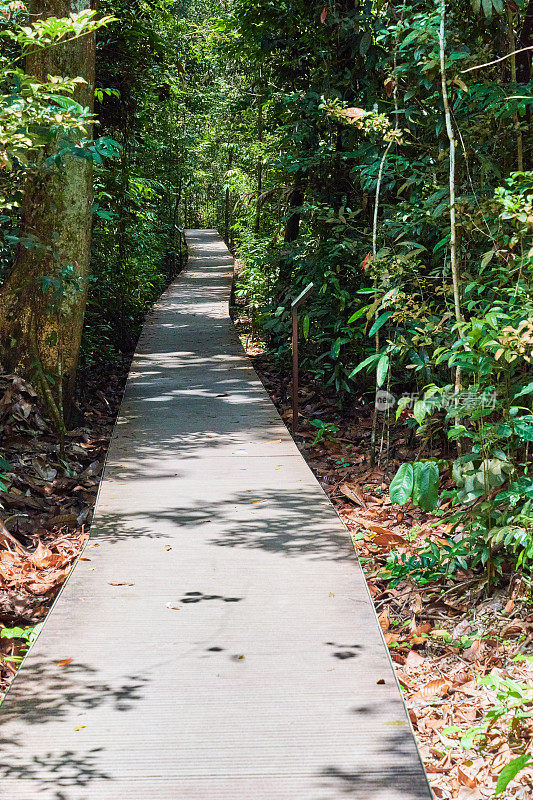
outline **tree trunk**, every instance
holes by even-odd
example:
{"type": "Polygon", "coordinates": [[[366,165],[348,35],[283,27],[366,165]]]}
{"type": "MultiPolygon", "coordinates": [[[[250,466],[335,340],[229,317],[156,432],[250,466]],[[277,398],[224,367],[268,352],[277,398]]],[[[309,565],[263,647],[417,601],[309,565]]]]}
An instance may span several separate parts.
{"type": "Polygon", "coordinates": [[[301,215],[299,209],[302,205],[304,200],[304,191],[300,180],[297,178],[295,185],[290,194],[288,199],[289,213],[285,228],[284,237],[284,241],[287,243],[293,242],[298,238],[300,226],[300,219],[301,215]]]}
{"type": "MultiPolygon", "coordinates": [[[[38,169],[27,177],[22,212],[21,239],[37,241],[39,245],[28,249],[19,243],[13,269],[0,290],[0,362],[9,372],[17,372],[33,381],[58,423],[69,409],[73,395],[86,300],[90,255],[92,191],[92,162],[66,155],[62,168],[45,165],[49,150],[41,157],[38,169]],[[56,279],[46,293],[42,278],[56,279]]],[[[83,78],[87,82],[77,87],[74,99],[83,106],[93,110],[95,75],[95,36],[94,32],[73,42],[36,52],[27,57],[26,72],[43,82],[49,74],[83,78]]],[[[33,0],[30,8],[31,18],[63,17],[92,7],[93,0],[33,0]]]]}

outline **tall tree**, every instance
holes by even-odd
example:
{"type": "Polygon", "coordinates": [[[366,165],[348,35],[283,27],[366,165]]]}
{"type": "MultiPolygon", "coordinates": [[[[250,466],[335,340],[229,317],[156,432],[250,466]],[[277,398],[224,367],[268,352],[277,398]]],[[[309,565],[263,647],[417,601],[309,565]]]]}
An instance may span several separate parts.
{"type": "MultiPolygon", "coordinates": [[[[24,193],[20,239],[12,271],[0,289],[0,359],[4,367],[33,379],[59,424],[71,404],[83,325],[90,254],[92,193],[92,162],[77,144],[69,140],[68,133],[59,126],[55,139],[41,154],[37,167],[27,178],[24,193]]],[[[96,33],[92,32],[51,48],[37,47],[26,56],[26,71],[40,82],[46,81],[48,75],[66,75],[84,79],[77,86],[73,99],[87,110],[86,137],[90,137],[94,93],[96,33]]],[[[32,19],[62,18],[92,9],[95,0],[33,0],[29,10],[32,19]]]]}

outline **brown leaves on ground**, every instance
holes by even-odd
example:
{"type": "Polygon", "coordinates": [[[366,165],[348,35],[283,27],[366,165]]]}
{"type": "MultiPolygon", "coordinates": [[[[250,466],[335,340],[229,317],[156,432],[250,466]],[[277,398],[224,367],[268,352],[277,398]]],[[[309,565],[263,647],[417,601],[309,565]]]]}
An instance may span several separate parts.
{"type": "MultiPolygon", "coordinates": [[[[497,701],[493,693],[476,679],[495,671],[519,681],[533,681],[532,666],[512,660],[517,654],[533,652],[533,615],[527,604],[527,589],[517,575],[506,588],[487,599],[484,577],[458,571],[453,581],[421,587],[406,579],[393,587],[380,576],[392,549],[409,556],[423,540],[446,543],[451,527],[439,524],[428,514],[408,504],[401,507],[391,504],[387,488],[400,463],[420,458],[420,452],[409,449],[405,428],[400,425],[390,429],[390,448],[380,467],[369,466],[369,442],[372,428],[371,407],[355,401],[340,416],[333,393],[329,397],[313,380],[302,374],[300,433],[297,439],[301,451],[351,533],[399,680],[435,798],[442,800],[484,800],[493,797],[498,773],[514,757],[533,748],[533,720],[523,724],[518,738],[512,730],[510,738],[508,714],[492,724],[484,747],[465,751],[459,741],[466,731],[480,722],[497,701]],[[334,442],[324,440],[315,445],[310,419],[332,420],[339,429],[334,442]],[[446,732],[452,725],[460,729],[454,733],[446,732]]],[[[290,423],[290,384],[267,359],[259,345],[247,350],[262,380],[286,422],[290,423]]],[[[533,767],[523,770],[500,797],[504,800],[530,800],[533,796],[533,767]]],[[[425,450],[423,457],[442,454],[425,450]]]]}
{"type": "MultiPolygon", "coordinates": [[[[0,436],[2,444],[0,456],[9,463],[0,467],[6,489],[0,492],[0,629],[15,627],[27,628],[42,621],[69,572],[85,541],[95,501],[102,467],[127,372],[127,361],[123,360],[117,371],[92,369],[85,377],[85,385],[78,398],[79,408],[77,427],[69,432],[62,448],[58,437],[42,413],[33,388],[18,376],[0,375],[0,436]]],[[[0,638],[0,696],[18,667],[16,661],[6,660],[25,652],[20,640],[0,638]]]]}

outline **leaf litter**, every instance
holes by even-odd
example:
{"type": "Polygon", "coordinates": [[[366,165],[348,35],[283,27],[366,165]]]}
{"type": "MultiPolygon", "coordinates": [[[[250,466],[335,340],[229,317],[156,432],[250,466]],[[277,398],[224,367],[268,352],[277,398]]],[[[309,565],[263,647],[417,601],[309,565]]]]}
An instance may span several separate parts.
{"type": "MultiPolygon", "coordinates": [[[[27,640],[10,636],[10,631],[19,628],[26,631],[42,622],[86,542],[104,461],[127,375],[129,360],[125,357],[117,360],[113,367],[93,367],[86,371],[83,386],[78,394],[75,420],[63,443],[40,408],[36,393],[31,385],[16,375],[0,375],[0,699],[5,693],[29,644],[27,640]]],[[[64,659],[56,663],[59,668],[67,666],[73,659],[64,659]]]]}

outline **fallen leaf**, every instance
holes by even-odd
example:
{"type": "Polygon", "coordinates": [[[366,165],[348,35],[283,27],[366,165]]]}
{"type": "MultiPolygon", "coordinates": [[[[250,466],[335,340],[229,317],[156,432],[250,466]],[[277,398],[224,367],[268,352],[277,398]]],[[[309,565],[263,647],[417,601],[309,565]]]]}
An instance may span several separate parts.
{"type": "Polygon", "coordinates": [[[409,606],[411,610],[414,614],[418,614],[422,611],[423,605],[421,596],[419,593],[415,593],[410,602],[409,606]]]}
{"type": "Polygon", "coordinates": [[[81,730],[85,728],[87,726],[83,725],[79,725],[74,728],[74,731],[76,731],[76,732],[81,730]]]}
{"type": "MultiPolygon", "coordinates": [[[[381,529],[383,533],[378,533],[373,537],[372,542],[380,546],[392,546],[396,544],[405,544],[405,539],[401,536],[385,529],[381,529]]],[[[370,530],[374,530],[380,526],[378,526],[372,524],[368,525],[370,530]]]]}
{"type": "Polygon", "coordinates": [[[396,676],[400,685],[407,689],[411,689],[412,685],[405,674],[400,670],[396,670],[396,676]]]}
{"type": "Polygon", "coordinates": [[[463,651],[462,657],[467,661],[472,662],[477,660],[482,657],[485,647],[484,642],[477,640],[472,643],[472,645],[463,651]]]}
{"type": "Polygon", "coordinates": [[[406,658],[405,665],[410,669],[415,668],[419,666],[425,662],[425,659],[415,651],[411,650],[408,654],[406,658]]]}
{"type": "Polygon", "coordinates": [[[120,582],[108,581],[109,585],[114,586],[131,586],[136,585],[132,582],[120,582]]]}
{"type": "Polygon", "coordinates": [[[442,697],[446,695],[451,686],[451,682],[443,678],[437,678],[424,685],[423,687],[412,696],[412,700],[422,700],[427,701],[437,697],[442,697]]]}
{"type": "Polygon", "coordinates": [[[166,607],[172,610],[180,610],[181,607],[175,603],[170,602],[166,604],[166,607]]]}
{"type": "Polygon", "coordinates": [[[457,775],[460,783],[468,788],[473,789],[477,787],[478,783],[473,776],[466,771],[462,765],[459,765],[457,769],[457,775]]]}
{"type": "Polygon", "coordinates": [[[378,616],[378,620],[381,627],[384,632],[388,631],[390,626],[389,613],[388,607],[385,607],[382,612],[378,616]]]}
{"type": "Polygon", "coordinates": [[[78,523],[77,516],[74,514],[60,514],[51,518],[50,524],[57,527],[68,527],[72,528],[76,527],[78,523]]]}
{"type": "Polygon", "coordinates": [[[67,658],[56,662],[56,666],[64,666],[72,663],[73,659],[71,658],[67,658]]]}
{"type": "Polygon", "coordinates": [[[357,504],[363,508],[366,508],[366,503],[362,492],[358,484],[354,483],[344,483],[339,486],[340,491],[353,502],[357,504]]]}

